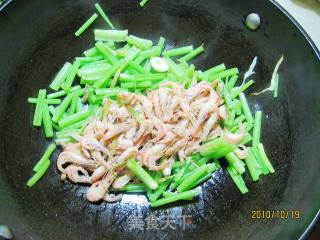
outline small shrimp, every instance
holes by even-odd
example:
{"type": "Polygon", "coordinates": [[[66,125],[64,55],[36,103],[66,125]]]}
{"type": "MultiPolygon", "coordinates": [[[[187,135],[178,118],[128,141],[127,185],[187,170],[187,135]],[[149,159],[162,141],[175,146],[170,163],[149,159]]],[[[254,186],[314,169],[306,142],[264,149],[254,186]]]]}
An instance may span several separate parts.
{"type": "Polygon", "coordinates": [[[73,165],[69,165],[65,170],[66,172],[66,174],[70,181],[74,182],[75,183],[91,183],[91,179],[87,171],[81,167],[73,165]]]}
{"type": "Polygon", "coordinates": [[[115,148],[118,150],[125,150],[131,147],[133,147],[133,141],[129,139],[126,139],[124,135],[120,135],[118,139],[118,146],[115,148]]]}
{"type": "Polygon", "coordinates": [[[217,122],[218,120],[218,115],[216,112],[212,114],[207,121],[204,126],[200,135],[200,140],[201,142],[205,140],[213,127],[217,122]]]}
{"type": "Polygon", "coordinates": [[[173,141],[175,139],[176,135],[171,131],[167,131],[164,138],[157,142],[157,143],[162,144],[166,144],[173,141]]]}
{"type": "Polygon", "coordinates": [[[73,152],[67,151],[65,151],[61,153],[60,154],[57,161],[57,166],[60,172],[65,173],[67,172],[63,166],[69,163],[78,166],[80,166],[87,170],[91,171],[95,170],[97,166],[95,162],[86,158],[79,154],[73,152]]]}
{"type": "Polygon", "coordinates": [[[95,138],[89,135],[90,136],[85,136],[80,140],[80,144],[82,148],[91,151],[100,151],[102,152],[110,158],[112,158],[112,156],[109,150],[105,147],[95,138]]]}
{"type": "Polygon", "coordinates": [[[168,159],[168,167],[164,168],[163,171],[162,170],[164,176],[170,176],[171,174],[172,167],[174,162],[175,162],[175,158],[176,157],[172,156],[168,159]]]}
{"type": "Polygon", "coordinates": [[[115,177],[114,173],[111,171],[109,171],[107,175],[101,180],[96,182],[90,186],[87,192],[87,199],[91,202],[96,202],[104,198],[104,197],[108,191],[109,188],[113,181],[114,181],[115,177]]]}
{"type": "Polygon", "coordinates": [[[118,178],[113,182],[112,187],[116,189],[120,189],[124,187],[133,177],[132,175],[126,174],[118,178]]]}
{"type": "Polygon", "coordinates": [[[178,141],[171,147],[166,150],[165,153],[166,156],[170,156],[178,152],[178,151],[186,146],[188,142],[188,138],[183,138],[185,139],[182,139],[178,141]]]}
{"type": "Polygon", "coordinates": [[[154,91],[148,92],[148,96],[152,103],[154,108],[155,114],[157,118],[162,119],[162,112],[161,112],[159,99],[158,90],[154,91]]]}
{"type": "Polygon", "coordinates": [[[248,155],[248,150],[246,146],[244,145],[239,145],[239,147],[238,148],[234,150],[234,152],[239,159],[246,159],[248,155]]]}
{"type": "Polygon", "coordinates": [[[99,167],[95,170],[91,176],[92,183],[94,183],[101,179],[105,174],[107,170],[106,169],[104,166],[101,166],[99,167]]]}
{"type": "Polygon", "coordinates": [[[118,195],[106,193],[106,194],[103,199],[104,201],[112,203],[115,202],[121,201],[123,196],[123,194],[118,194],[118,195]]]}
{"type": "Polygon", "coordinates": [[[141,104],[142,104],[143,110],[148,119],[152,119],[154,117],[153,110],[153,105],[151,101],[150,101],[148,97],[142,95],[138,95],[137,97],[141,104]]]}
{"type": "Polygon", "coordinates": [[[245,134],[244,124],[240,123],[239,128],[239,132],[237,133],[232,133],[228,131],[225,130],[225,137],[227,141],[233,144],[237,144],[240,143],[243,138],[245,134]]]}
{"type": "Polygon", "coordinates": [[[138,149],[135,147],[131,147],[126,150],[115,160],[113,164],[117,165],[121,165],[129,158],[135,158],[138,153],[138,149]]]}
{"type": "MultiPolygon", "coordinates": [[[[91,154],[94,160],[102,165],[107,169],[110,169],[110,166],[106,161],[102,155],[101,152],[97,151],[93,151],[91,154]]],[[[113,161],[111,160],[111,158],[109,162],[113,161]]]]}
{"type": "Polygon", "coordinates": [[[196,136],[198,134],[198,130],[200,126],[203,122],[207,118],[209,114],[215,110],[216,102],[217,101],[210,101],[201,108],[199,113],[198,118],[195,123],[192,133],[193,136],[196,136]]]}
{"type": "Polygon", "coordinates": [[[220,106],[218,110],[219,114],[219,117],[223,120],[227,119],[228,117],[228,113],[226,108],[225,105],[221,105],[223,106],[220,106]]]}
{"type": "Polygon", "coordinates": [[[157,135],[157,136],[149,142],[154,143],[155,143],[162,139],[165,135],[167,131],[167,129],[165,125],[158,119],[157,118],[153,118],[154,127],[158,130],[157,135]]]}
{"type": "Polygon", "coordinates": [[[105,143],[106,142],[110,140],[114,137],[121,134],[122,133],[127,131],[130,127],[130,125],[126,123],[122,123],[114,125],[113,126],[113,127],[109,129],[103,137],[102,139],[105,143]]]}
{"type": "Polygon", "coordinates": [[[163,150],[165,149],[166,145],[164,144],[156,144],[158,145],[154,145],[153,147],[143,154],[142,159],[142,163],[146,166],[151,170],[157,171],[162,169],[168,166],[168,162],[165,162],[160,165],[161,166],[156,166],[156,161],[162,157],[163,155],[163,150]]]}
{"type": "Polygon", "coordinates": [[[138,130],[134,139],[133,140],[134,144],[135,144],[142,138],[148,134],[151,133],[152,129],[153,129],[153,125],[152,121],[148,120],[145,120],[141,125],[140,129],[138,130]]]}

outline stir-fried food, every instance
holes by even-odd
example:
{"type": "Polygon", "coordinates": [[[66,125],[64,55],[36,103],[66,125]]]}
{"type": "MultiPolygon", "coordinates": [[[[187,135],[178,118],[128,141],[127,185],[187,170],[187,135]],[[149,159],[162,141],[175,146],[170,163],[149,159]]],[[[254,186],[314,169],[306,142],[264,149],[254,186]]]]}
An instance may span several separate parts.
{"type": "Polygon", "coordinates": [[[239,143],[242,139],[245,133],[232,134],[224,131],[218,122],[226,118],[226,112],[223,99],[216,90],[218,81],[211,83],[205,82],[195,83],[186,90],[183,85],[172,82],[163,82],[158,90],[148,91],[146,95],[132,93],[120,93],[115,101],[105,98],[103,108],[103,115],[101,119],[96,118],[85,128],[83,133],[73,136],[78,142],[64,145],[63,150],[58,159],[57,164],[62,179],[68,178],[71,182],[90,184],[87,195],[88,200],[93,202],[101,200],[110,201],[120,200],[120,197],[110,197],[109,188],[120,189],[130,182],[139,182],[126,166],[129,159],[136,159],[138,163],[151,171],[162,171],[164,176],[170,176],[175,159],[179,161],[185,161],[187,157],[198,151],[201,143],[205,142],[208,138],[216,138],[224,134],[232,143],[239,143]]]}

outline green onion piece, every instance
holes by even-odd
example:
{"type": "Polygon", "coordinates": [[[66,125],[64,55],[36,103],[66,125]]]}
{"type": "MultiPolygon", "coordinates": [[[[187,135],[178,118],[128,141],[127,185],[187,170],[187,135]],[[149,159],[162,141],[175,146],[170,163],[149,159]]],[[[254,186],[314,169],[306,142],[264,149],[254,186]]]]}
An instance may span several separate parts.
{"type": "Polygon", "coordinates": [[[196,169],[177,187],[177,191],[180,193],[190,189],[192,186],[193,188],[194,183],[206,174],[208,169],[207,165],[204,165],[196,169]]]}
{"type": "Polygon", "coordinates": [[[275,82],[274,85],[275,83],[274,88],[274,98],[277,98],[278,94],[279,82],[279,74],[277,73],[275,78],[275,82]]]}
{"type": "Polygon", "coordinates": [[[262,173],[260,167],[256,161],[252,151],[251,148],[248,148],[248,156],[245,160],[246,166],[247,164],[248,169],[253,181],[258,181],[259,177],[262,173]]]}
{"type": "Polygon", "coordinates": [[[251,80],[247,82],[243,85],[242,85],[239,87],[232,89],[231,96],[233,98],[234,98],[238,97],[240,93],[244,92],[246,90],[253,84],[255,83],[253,82],[255,81],[251,80]]]}
{"type": "MultiPolygon", "coordinates": [[[[45,103],[48,104],[57,105],[55,104],[60,104],[61,102],[61,100],[59,99],[45,99],[45,103]]],[[[37,98],[28,98],[28,103],[31,103],[36,104],[38,100],[37,98]]]]}
{"type": "Polygon", "coordinates": [[[227,86],[228,90],[231,91],[234,87],[239,77],[238,75],[233,75],[229,80],[227,86]]]}
{"type": "Polygon", "coordinates": [[[204,72],[204,74],[209,75],[207,76],[211,75],[214,75],[218,73],[222,72],[226,70],[226,68],[225,64],[222,63],[222,64],[216,66],[209,69],[204,72]]]}
{"type": "Polygon", "coordinates": [[[80,63],[76,61],[71,68],[65,81],[62,85],[62,89],[66,91],[69,91],[72,85],[77,74],[77,72],[80,66],[80,63]]]}
{"type": "Polygon", "coordinates": [[[38,95],[36,107],[33,120],[33,126],[35,126],[40,127],[42,122],[43,116],[44,107],[46,95],[46,90],[44,89],[40,89],[38,95]]]}
{"type": "Polygon", "coordinates": [[[72,100],[72,95],[73,97],[72,93],[69,93],[64,99],[61,104],[57,107],[53,116],[52,119],[53,122],[57,122],[61,119],[63,115],[66,111],[66,110],[70,104],[72,100]]]}
{"type": "Polygon", "coordinates": [[[245,169],[243,165],[241,164],[243,163],[233,152],[229,152],[231,153],[226,154],[225,157],[230,166],[237,170],[237,171],[241,176],[245,171],[245,169]]]}
{"type": "Polygon", "coordinates": [[[252,142],[253,146],[259,145],[258,144],[260,141],[261,132],[262,116],[262,111],[257,111],[255,114],[254,126],[253,133],[253,138],[252,142]]]}
{"type": "Polygon", "coordinates": [[[127,165],[130,170],[143,182],[147,185],[146,186],[153,190],[158,188],[158,186],[157,182],[155,182],[153,178],[134,160],[132,159],[128,161],[127,165]]]}
{"type": "Polygon", "coordinates": [[[57,74],[52,82],[49,87],[53,90],[57,91],[62,85],[67,77],[70,70],[72,66],[72,64],[68,62],[66,62],[57,74]]]}
{"type": "Polygon", "coordinates": [[[162,37],[160,37],[157,45],[160,49],[162,51],[164,49],[165,45],[166,39],[162,37]]]}
{"type": "Polygon", "coordinates": [[[53,144],[50,144],[47,148],[45,152],[35,166],[34,165],[33,171],[38,172],[41,168],[42,165],[43,167],[44,162],[49,159],[52,154],[55,150],[56,148],[56,144],[52,143],[53,144]]]}
{"type": "Polygon", "coordinates": [[[43,122],[44,130],[46,138],[50,138],[53,137],[53,130],[51,118],[48,106],[45,102],[44,104],[43,115],[43,122]]]}
{"type": "Polygon", "coordinates": [[[55,143],[58,145],[67,144],[67,143],[71,143],[75,142],[73,138],[69,137],[65,137],[67,138],[58,139],[58,138],[55,139],[55,143]]]}
{"type": "Polygon", "coordinates": [[[233,181],[242,194],[246,194],[249,191],[245,184],[245,183],[241,175],[239,175],[237,171],[233,168],[229,166],[228,168],[227,166],[227,170],[233,181]]]}
{"type": "Polygon", "coordinates": [[[146,50],[152,47],[153,43],[151,40],[149,40],[141,38],[131,35],[129,35],[127,39],[127,42],[132,45],[143,50],[146,50]]]}
{"type": "Polygon", "coordinates": [[[238,68],[231,68],[233,69],[229,69],[215,74],[208,75],[208,78],[209,82],[212,82],[213,80],[225,78],[230,77],[234,75],[240,74],[239,73],[239,72],[238,68]]]}
{"type": "Polygon", "coordinates": [[[143,7],[147,4],[149,0],[141,0],[140,2],[140,6],[143,7]]]}
{"type": "Polygon", "coordinates": [[[114,25],[112,23],[109,18],[98,3],[97,3],[94,5],[96,9],[101,16],[107,24],[111,29],[115,29],[114,25]]]}
{"type": "Polygon", "coordinates": [[[265,152],[263,145],[264,144],[259,143],[257,146],[262,160],[267,167],[270,173],[274,173],[275,171],[265,152]]]}
{"type": "Polygon", "coordinates": [[[241,104],[243,111],[244,115],[246,119],[249,123],[253,123],[254,122],[252,114],[247,101],[244,93],[240,93],[240,98],[241,104]]]}
{"type": "Polygon", "coordinates": [[[90,109],[84,111],[77,113],[76,113],[64,118],[58,122],[58,124],[60,128],[64,128],[69,126],[75,123],[83,120],[90,116],[92,113],[90,109]]]}
{"type": "Polygon", "coordinates": [[[203,46],[203,43],[201,46],[195,49],[191,52],[179,59],[179,61],[185,61],[187,62],[191,60],[196,57],[196,56],[200,54],[205,50],[203,46]]]}
{"type": "Polygon", "coordinates": [[[232,144],[230,144],[224,137],[220,137],[201,145],[201,146],[199,151],[202,156],[206,156],[210,157],[214,159],[218,159],[233,151],[236,147],[236,145],[232,144]]]}
{"type": "Polygon", "coordinates": [[[246,144],[250,143],[252,140],[252,136],[247,132],[241,142],[241,144],[245,145],[246,144]]]}
{"type": "MultiPolygon", "coordinates": [[[[52,99],[61,97],[69,93],[69,92],[73,92],[82,88],[78,85],[73,87],[68,91],[63,90],[49,94],[47,96],[48,99],[52,99]]],[[[82,90],[82,94],[83,96],[83,92],[82,90]]]]}
{"type": "Polygon", "coordinates": [[[75,32],[75,36],[79,37],[80,35],[88,29],[93,22],[97,19],[98,16],[95,12],[79,29],[75,32]]]}
{"type": "Polygon", "coordinates": [[[114,56],[113,50],[109,48],[110,47],[104,45],[103,43],[99,41],[95,45],[98,51],[103,55],[105,59],[109,61],[110,63],[114,65],[119,63],[119,61],[115,55],[114,56]]]}
{"type": "Polygon", "coordinates": [[[195,189],[181,193],[178,193],[174,195],[164,198],[158,200],[150,203],[151,207],[157,207],[174,202],[181,200],[183,200],[187,199],[192,198],[200,194],[201,193],[200,188],[197,188],[195,189]]]}
{"type": "Polygon", "coordinates": [[[128,183],[130,184],[126,184],[123,188],[118,189],[110,188],[110,191],[123,191],[131,193],[144,192],[146,192],[146,189],[145,184],[140,184],[128,183]]]}
{"type": "Polygon", "coordinates": [[[184,47],[176,48],[168,50],[163,52],[163,56],[168,57],[173,57],[181,55],[185,55],[193,51],[194,50],[193,46],[186,46],[184,47]]]}
{"type": "Polygon", "coordinates": [[[31,187],[39,181],[40,179],[45,173],[48,169],[51,163],[52,162],[48,159],[47,159],[41,169],[40,169],[31,177],[27,183],[27,186],[30,187],[31,187]]]}
{"type": "Polygon", "coordinates": [[[51,105],[48,107],[51,114],[54,115],[55,109],[55,107],[54,107],[51,105]]]}
{"type": "Polygon", "coordinates": [[[95,29],[94,32],[95,41],[103,41],[122,42],[127,42],[128,30],[107,30],[95,29]]]}

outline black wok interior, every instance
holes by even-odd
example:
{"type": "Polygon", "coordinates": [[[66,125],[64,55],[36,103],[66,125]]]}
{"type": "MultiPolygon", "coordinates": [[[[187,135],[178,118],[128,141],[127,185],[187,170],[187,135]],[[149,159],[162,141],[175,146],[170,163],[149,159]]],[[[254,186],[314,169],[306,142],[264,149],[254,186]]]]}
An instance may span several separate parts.
{"type": "Polygon", "coordinates": [[[263,0],[174,0],[153,0],[142,10],[134,0],[120,0],[98,1],[107,11],[117,28],[128,29],[130,33],[157,41],[161,35],[167,38],[169,47],[205,43],[206,52],[193,62],[200,68],[204,69],[223,62],[229,67],[238,66],[244,73],[255,55],[259,57],[253,92],[267,87],[275,64],[282,54],[286,57],[281,72],[279,99],[275,99],[268,93],[255,97],[249,97],[252,109],[262,109],[265,114],[263,125],[263,142],[277,172],[272,176],[262,177],[258,183],[252,183],[249,174],[244,174],[250,193],[242,197],[224,168],[217,171],[212,178],[203,185],[203,192],[200,197],[191,202],[180,203],[152,210],[143,195],[128,195],[119,203],[107,203],[91,204],[85,199],[86,188],[61,181],[55,165],[57,154],[52,157],[53,165],[41,181],[30,190],[25,183],[32,174],[32,167],[42,154],[49,142],[44,139],[42,130],[31,127],[34,107],[27,103],[27,97],[36,96],[38,88],[46,88],[56,72],[64,62],[75,57],[93,45],[93,28],[105,27],[104,22],[100,19],[79,39],[75,39],[74,32],[94,11],[94,0],[57,0],[51,1],[35,0],[31,1],[15,0],[0,13],[0,82],[1,86],[0,103],[0,223],[6,224],[12,229],[16,239],[208,239],[296,239],[302,235],[318,211],[320,204],[319,154],[320,140],[320,106],[319,102],[320,76],[320,64],[319,57],[297,27],[271,2],[263,0]],[[167,228],[163,230],[129,229],[128,222],[138,213],[144,218],[153,213],[163,224],[166,217],[171,216],[175,229],[167,228]],[[299,220],[251,219],[251,210],[300,210],[301,216],[299,220]],[[262,25],[257,32],[248,31],[243,24],[243,17],[250,12],[258,12],[262,17],[262,25]],[[183,231],[182,215],[191,215],[193,224],[187,225],[183,231]]]}

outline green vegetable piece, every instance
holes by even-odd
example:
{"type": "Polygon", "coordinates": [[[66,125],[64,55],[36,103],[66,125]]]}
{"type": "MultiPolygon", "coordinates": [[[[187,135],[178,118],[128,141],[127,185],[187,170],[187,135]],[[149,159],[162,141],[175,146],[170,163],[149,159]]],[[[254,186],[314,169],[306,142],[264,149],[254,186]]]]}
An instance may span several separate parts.
{"type": "Polygon", "coordinates": [[[236,170],[241,176],[245,171],[245,169],[242,163],[244,163],[232,152],[231,152],[227,154],[226,153],[225,157],[229,165],[235,169],[236,169],[236,170]]]}
{"type": "Polygon", "coordinates": [[[101,16],[107,24],[111,29],[115,29],[114,25],[112,23],[109,18],[98,3],[97,3],[94,5],[96,9],[101,16]]]}
{"type": "Polygon", "coordinates": [[[89,28],[97,18],[98,16],[95,12],[79,29],[75,32],[75,36],[79,37],[79,36],[89,28]]]}
{"type": "Polygon", "coordinates": [[[83,120],[89,117],[92,113],[91,109],[89,109],[78,113],[76,113],[64,118],[58,122],[58,124],[60,128],[64,128],[69,126],[75,123],[83,120]]]}
{"type": "MultiPolygon", "coordinates": [[[[55,104],[60,104],[61,102],[61,100],[59,99],[45,99],[45,103],[48,104],[57,105],[55,104]]],[[[36,98],[28,98],[28,103],[37,104],[38,99],[36,98]]]]}
{"type": "Polygon", "coordinates": [[[53,116],[52,119],[53,122],[57,122],[61,119],[63,115],[66,111],[66,110],[70,104],[72,100],[72,95],[73,97],[72,93],[69,93],[64,99],[58,107],[57,107],[53,116]]]}
{"type": "Polygon", "coordinates": [[[188,54],[194,50],[193,46],[186,46],[184,47],[176,48],[168,50],[163,52],[163,56],[168,57],[173,57],[181,55],[185,55],[188,54]]]}
{"type": "Polygon", "coordinates": [[[187,199],[192,198],[200,194],[201,193],[200,188],[196,188],[196,189],[191,190],[181,193],[176,194],[165,198],[160,199],[150,203],[151,207],[157,207],[174,202],[181,200],[183,200],[187,199]]]}
{"type": "Polygon", "coordinates": [[[49,160],[50,157],[55,150],[56,148],[56,144],[52,143],[47,147],[47,148],[45,152],[35,166],[34,165],[33,171],[37,172],[41,169],[42,169],[43,164],[44,166],[45,161],[49,160]]]}
{"type": "Polygon", "coordinates": [[[69,91],[70,90],[73,83],[77,74],[77,72],[80,66],[80,63],[76,61],[73,65],[70,71],[69,72],[67,77],[65,81],[62,85],[62,89],[66,91],[69,91]]]}
{"type": "Polygon", "coordinates": [[[253,135],[252,145],[254,146],[258,145],[258,144],[260,141],[261,132],[262,118],[262,111],[257,111],[255,114],[254,124],[253,135]]]}
{"type": "Polygon", "coordinates": [[[46,91],[45,89],[41,89],[38,94],[38,98],[34,115],[33,122],[33,126],[35,126],[40,127],[42,122],[43,116],[44,107],[46,95],[46,91]]]}
{"type": "Polygon", "coordinates": [[[179,61],[185,61],[187,62],[193,59],[197,56],[203,52],[204,52],[205,48],[204,50],[203,43],[201,46],[195,49],[191,52],[179,59],[179,61]]]}
{"type": "Polygon", "coordinates": [[[228,169],[227,170],[233,181],[242,194],[246,194],[249,191],[245,184],[245,183],[241,175],[239,175],[237,171],[230,166],[226,168],[228,169]]]}
{"type": "Polygon", "coordinates": [[[127,166],[140,180],[146,184],[146,186],[153,190],[158,188],[158,185],[152,177],[134,160],[132,159],[128,161],[127,166]]]}
{"type": "Polygon", "coordinates": [[[146,50],[152,47],[153,43],[151,40],[149,40],[141,38],[131,35],[129,37],[128,35],[127,42],[130,44],[137,47],[138,48],[143,49],[141,50],[146,50]]]}
{"type": "Polygon", "coordinates": [[[30,187],[34,186],[42,177],[48,169],[51,163],[52,162],[48,159],[47,159],[41,169],[38,170],[40,171],[38,171],[31,177],[27,183],[27,186],[30,187]]]}
{"type": "Polygon", "coordinates": [[[126,42],[127,40],[128,34],[128,30],[107,30],[95,29],[94,32],[95,41],[103,41],[122,42],[126,42]]]}
{"type": "Polygon", "coordinates": [[[149,0],[141,0],[140,2],[140,6],[143,7],[147,4],[149,0]]]}
{"type": "Polygon", "coordinates": [[[53,130],[51,118],[48,106],[45,102],[44,104],[43,115],[43,122],[44,130],[46,138],[52,138],[53,136],[53,130]]]}
{"type": "Polygon", "coordinates": [[[72,64],[68,62],[66,62],[57,74],[52,82],[49,87],[53,90],[58,91],[64,82],[67,77],[70,70],[72,66],[72,64]]]}

